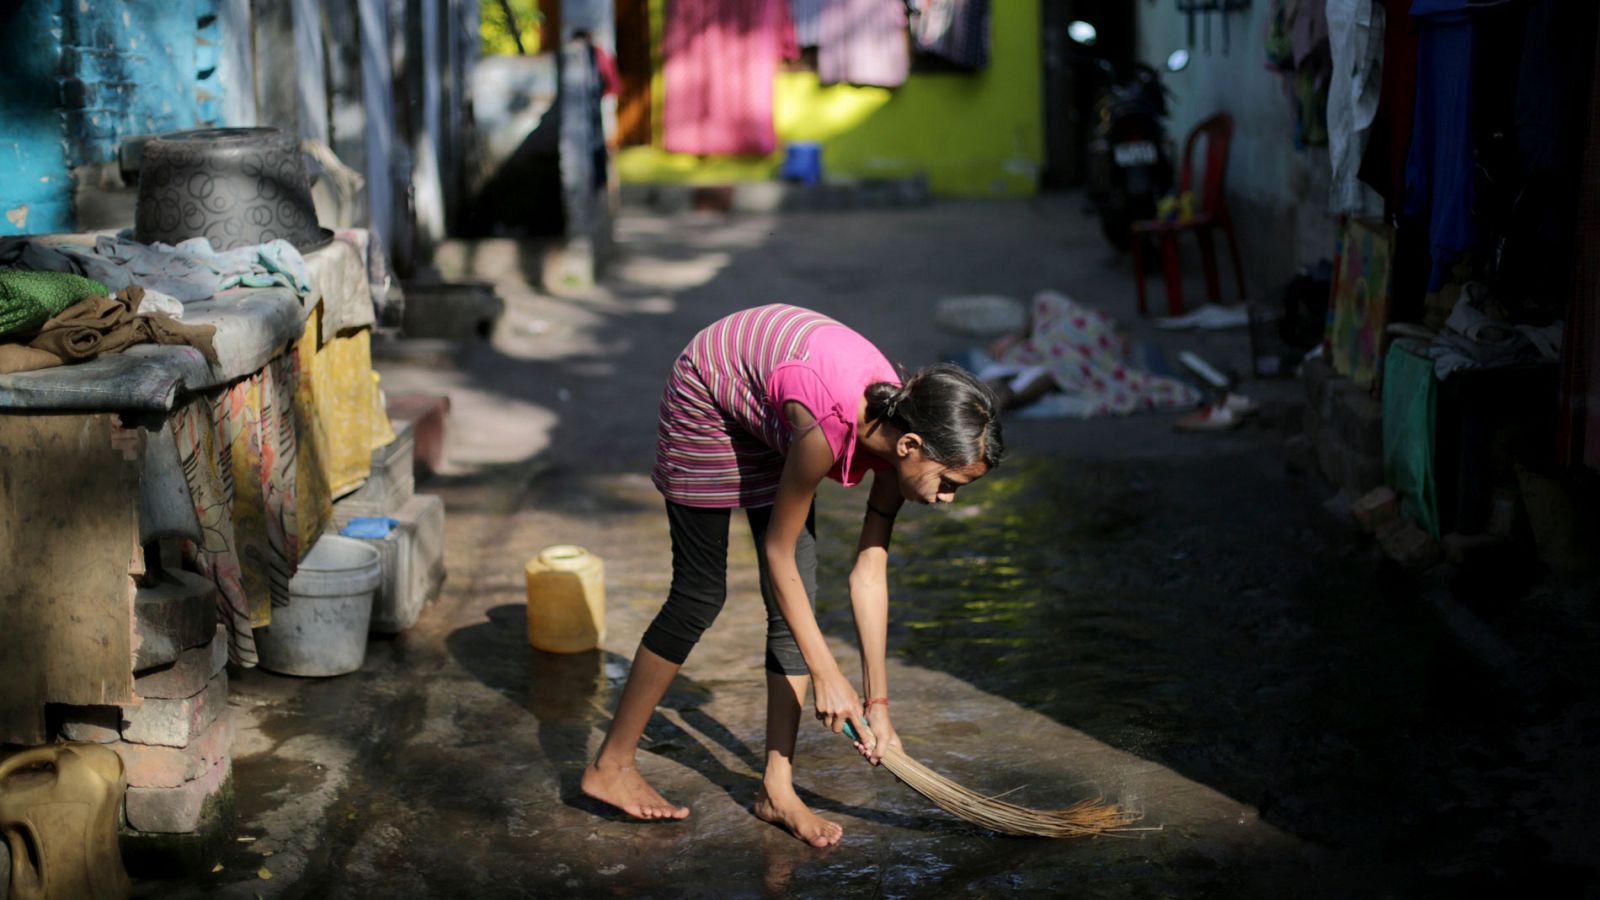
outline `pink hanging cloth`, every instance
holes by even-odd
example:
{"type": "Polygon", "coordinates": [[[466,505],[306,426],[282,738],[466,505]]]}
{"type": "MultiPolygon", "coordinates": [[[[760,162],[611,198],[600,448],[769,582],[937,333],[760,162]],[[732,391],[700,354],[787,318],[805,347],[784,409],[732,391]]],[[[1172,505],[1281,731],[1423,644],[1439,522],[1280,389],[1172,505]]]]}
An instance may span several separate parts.
{"type": "Polygon", "coordinates": [[[903,0],[824,0],[821,12],[817,62],[819,79],[822,84],[845,83],[889,87],[904,85],[909,73],[910,61],[907,12],[903,0]]]}
{"type": "Polygon", "coordinates": [[[773,83],[780,59],[798,57],[794,27],[787,0],[672,0],[668,9],[663,47],[665,92],[663,102],[664,145],[668,151],[698,154],[770,154],[777,147],[773,121],[773,83]]]}

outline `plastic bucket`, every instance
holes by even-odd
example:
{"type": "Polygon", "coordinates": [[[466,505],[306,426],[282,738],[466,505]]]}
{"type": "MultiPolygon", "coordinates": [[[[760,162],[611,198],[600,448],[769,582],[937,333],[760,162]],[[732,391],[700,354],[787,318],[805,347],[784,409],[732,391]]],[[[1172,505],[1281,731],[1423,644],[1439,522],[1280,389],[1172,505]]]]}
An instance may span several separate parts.
{"type": "Polygon", "coordinates": [[[335,676],[355,671],[363,665],[375,591],[382,578],[381,556],[377,548],[361,540],[325,534],[319,538],[289,583],[290,604],[273,610],[271,625],[256,631],[260,667],[276,672],[302,676],[335,676]]]}
{"type": "Polygon", "coordinates": [[[783,180],[796,182],[806,185],[816,185],[822,181],[822,147],[820,143],[812,142],[794,142],[785,146],[785,157],[780,168],[780,176],[783,180]]]}

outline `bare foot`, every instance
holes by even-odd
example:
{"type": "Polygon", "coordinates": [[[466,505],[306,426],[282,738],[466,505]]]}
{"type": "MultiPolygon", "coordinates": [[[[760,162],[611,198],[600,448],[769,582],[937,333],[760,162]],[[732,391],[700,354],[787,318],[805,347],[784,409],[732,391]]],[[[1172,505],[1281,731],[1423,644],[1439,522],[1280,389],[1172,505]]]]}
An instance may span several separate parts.
{"type": "Polygon", "coordinates": [[[763,787],[753,807],[753,811],[759,818],[785,829],[801,840],[815,847],[824,848],[837,844],[842,837],[843,830],[841,826],[814,813],[791,791],[786,796],[780,793],[775,796],[763,787]]]}
{"type": "Polygon", "coordinates": [[[671,804],[649,785],[633,766],[618,766],[602,765],[598,760],[585,769],[581,784],[582,792],[592,798],[608,804],[635,818],[644,820],[681,819],[689,816],[689,808],[671,804]]]}

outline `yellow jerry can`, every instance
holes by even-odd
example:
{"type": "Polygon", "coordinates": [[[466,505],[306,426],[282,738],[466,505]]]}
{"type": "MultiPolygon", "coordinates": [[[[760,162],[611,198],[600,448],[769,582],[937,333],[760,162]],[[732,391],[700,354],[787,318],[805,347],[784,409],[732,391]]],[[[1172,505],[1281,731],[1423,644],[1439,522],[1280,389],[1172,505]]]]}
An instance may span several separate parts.
{"type": "Polygon", "coordinates": [[[545,549],[526,563],[528,636],[533,648],[558,653],[576,653],[596,649],[605,638],[605,601],[604,568],[602,560],[582,547],[571,545],[555,545],[545,549]]]}
{"type": "Polygon", "coordinates": [[[29,749],[0,761],[0,837],[9,845],[11,861],[9,900],[52,900],[56,898],[126,898],[132,890],[120,853],[117,840],[118,815],[127,786],[121,758],[109,748],[87,744],[70,744],[29,749]]]}

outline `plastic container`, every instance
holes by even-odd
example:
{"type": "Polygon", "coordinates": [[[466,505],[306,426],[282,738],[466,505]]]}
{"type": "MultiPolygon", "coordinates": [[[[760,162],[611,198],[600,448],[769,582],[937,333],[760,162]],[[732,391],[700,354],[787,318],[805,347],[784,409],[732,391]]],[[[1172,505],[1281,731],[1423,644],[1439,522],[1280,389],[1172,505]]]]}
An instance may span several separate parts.
{"type": "Polygon", "coordinates": [[[285,674],[322,677],[346,674],[362,667],[375,593],[383,577],[380,551],[364,541],[333,535],[321,535],[290,581],[290,604],[274,609],[271,625],[255,631],[261,668],[285,674]]]}
{"type": "Polygon", "coordinates": [[[118,812],[127,786],[121,759],[113,750],[96,745],[66,745],[34,748],[0,761],[0,840],[25,852],[12,853],[9,882],[9,900],[37,900],[60,897],[116,898],[129,896],[132,886],[121,859],[117,838],[118,812]]]}
{"type": "Polygon", "coordinates": [[[528,606],[527,619],[529,641],[535,649],[556,653],[577,653],[596,649],[605,638],[605,597],[603,561],[582,547],[571,545],[557,545],[546,548],[526,564],[528,606]]]}
{"type": "Polygon", "coordinates": [[[785,156],[780,168],[780,176],[783,180],[796,182],[807,185],[816,185],[822,181],[822,145],[815,142],[794,142],[786,145],[785,156]]]}

